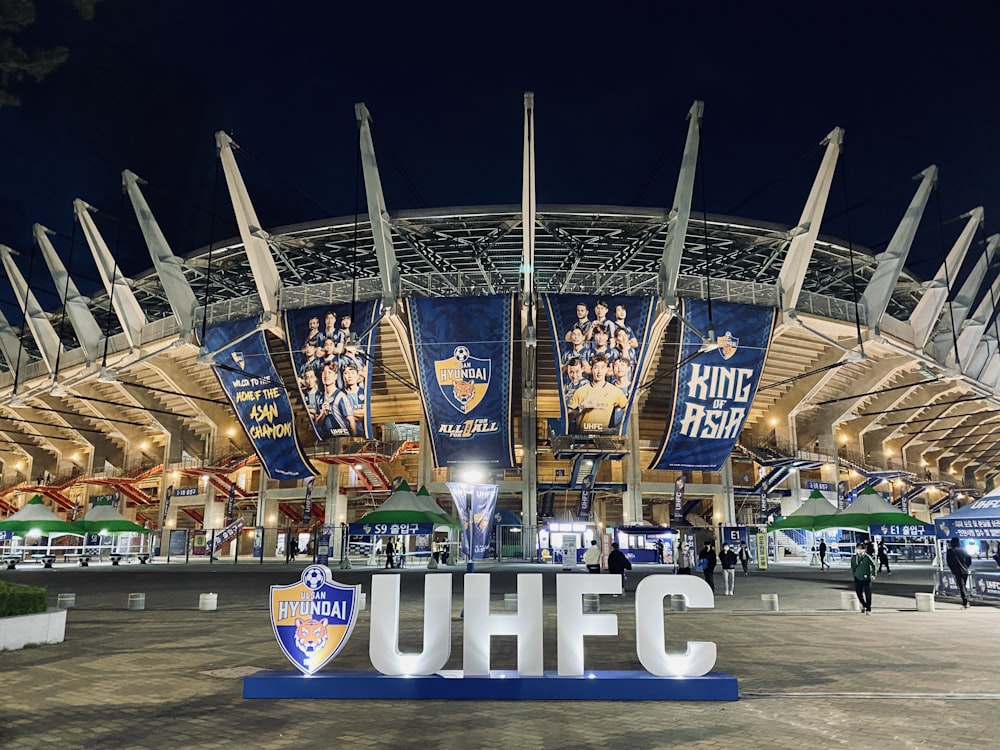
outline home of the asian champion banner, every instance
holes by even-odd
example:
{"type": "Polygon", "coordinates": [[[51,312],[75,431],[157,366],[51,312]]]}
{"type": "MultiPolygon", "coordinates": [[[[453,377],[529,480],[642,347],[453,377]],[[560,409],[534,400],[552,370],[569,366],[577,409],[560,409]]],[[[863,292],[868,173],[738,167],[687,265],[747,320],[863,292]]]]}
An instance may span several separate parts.
{"type": "Polygon", "coordinates": [[[775,308],[724,302],[713,302],[709,321],[709,305],[705,301],[684,299],[681,305],[682,344],[679,348],[672,417],[666,426],[660,450],[651,464],[650,469],[687,469],[718,470],[728,457],[742,430],[754,399],[776,318],[775,308]],[[716,335],[715,347],[701,352],[704,343],[701,332],[712,329],[716,335]]]}
{"type": "Polygon", "coordinates": [[[430,434],[435,465],[443,466],[472,462],[507,468],[514,466],[512,430],[513,325],[514,301],[513,294],[457,298],[417,298],[408,300],[406,306],[420,392],[430,434]]]}
{"type": "Polygon", "coordinates": [[[203,344],[212,355],[213,370],[269,478],[285,480],[312,478],[315,474],[299,445],[295,430],[291,404],[285,388],[271,358],[263,333],[257,328],[258,320],[256,316],[206,326],[203,344]]]}

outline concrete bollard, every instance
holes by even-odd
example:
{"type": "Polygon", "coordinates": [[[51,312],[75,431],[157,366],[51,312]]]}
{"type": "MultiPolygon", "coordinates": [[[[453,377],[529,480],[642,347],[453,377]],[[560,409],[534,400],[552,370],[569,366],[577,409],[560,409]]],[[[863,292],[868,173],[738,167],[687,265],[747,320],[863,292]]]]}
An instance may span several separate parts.
{"type": "Polygon", "coordinates": [[[915,594],[917,612],[935,612],[935,605],[934,594],[919,592],[915,594]]]}
{"type": "Polygon", "coordinates": [[[217,593],[202,593],[199,597],[199,604],[198,609],[201,611],[216,611],[218,597],[217,593]]]}
{"type": "Polygon", "coordinates": [[[75,608],[76,597],[75,593],[61,593],[57,595],[57,608],[62,609],[75,608]]]}
{"type": "Polygon", "coordinates": [[[841,591],[841,609],[846,611],[857,612],[861,612],[861,604],[854,592],[846,591],[841,591]]]}
{"type": "Polygon", "coordinates": [[[682,594],[670,594],[669,611],[674,612],[687,612],[688,609],[686,596],[682,594]]]}
{"type": "Polygon", "coordinates": [[[518,607],[518,595],[515,593],[504,594],[504,611],[517,611],[518,607]]]}
{"type": "Polygon", "coordinates": [[[762,594],[761,597],[762,607],[765,612],[779,612],[778,594],[762,594]]]}
{"type": "Polygon", "coordinates": [[[588,613],[600,612],[600,595],[595,593],[583,593],[583,612],[588,613]]]}
{"type": "Polygon", "coordinates": [[[128,604],[127,608],[130,610],[145,610],[145,593],[129,593],[128,598],[128,604]]]}

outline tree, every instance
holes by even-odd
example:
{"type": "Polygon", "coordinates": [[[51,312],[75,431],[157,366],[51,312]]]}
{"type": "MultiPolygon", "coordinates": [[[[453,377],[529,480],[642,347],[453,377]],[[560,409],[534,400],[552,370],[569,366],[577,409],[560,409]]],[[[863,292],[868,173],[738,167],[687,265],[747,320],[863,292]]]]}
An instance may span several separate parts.
{"type": "MultiPolygon", "coordinates": [[[[18,45],[14,38],[36,22],[36,8],[33,0],[0,0],[0,106],[15,106],[21,103],[19,99],[11,90],[27,78],[37,83],[60,66],[68,59],[69,51],[66,47],[60,46],[28,50],[18,45]]],[[[73,0],[73,5],[84,20],[93,20],[96,6],[102,0],[73,0]]]]}

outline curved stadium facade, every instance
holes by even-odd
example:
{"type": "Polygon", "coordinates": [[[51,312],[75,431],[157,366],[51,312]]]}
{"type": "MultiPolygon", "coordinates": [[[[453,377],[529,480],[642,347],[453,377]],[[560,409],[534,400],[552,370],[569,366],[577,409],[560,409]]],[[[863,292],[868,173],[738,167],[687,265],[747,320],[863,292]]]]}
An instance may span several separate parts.
{"type": "MultiPolygon", "coordinates": [[[[933,279],[915,279],[905,271],[906,253],[936,175],[928,169],[889,247],[879,257],[818,232],[839,148],[840,131],[833,132],[798,226],[781,226],[726,216],[690,214],[693,165],[685,156],[672,209],[534,205],[532,139],[525,137],[525,198],[520,205],[390,211],[383,198],[365,109],[358,107],[369,214],[262,231],[236,165],[234,145],[220,133],[220,152],[241,237],[184,255],[173,255],[133,174],[124,179],[155,265],[134,279],[122,280],[83,203],[77,214],[105,283],[106,294],[88,301],[66,282],[62,310],[42,312],[9,251],[1,255],[27,323],[0,331],[6,371],[0,374],[3,478],[0,515],[10,514],[37,492],[67,516],[95,495],[120,492],[128,515],[153,527],[222,528],[228,494],[248,526],[284,527],[351,522],[385,498],[397,478],[427,489],[447,512],[453,508],[446,482],[459,479],[460,464],[436,466],[412,342],[407,300],[509,296],[513,301],[510,419],[514,465],[492,469],[501,507],[520,513],[527,527],[542,517],[577,518],[582,491],[594,494],[588,517],[600,525],[675,522],[677,479],[685,479],[685,519],[694,525],[755,524],[789,495],[794,503],[812,485],[839,494],[867,483],[908,502],[910,512],[925,519],[992,483],[1000,447],[990,428],[1000,373],[987,268],[995,237],[981,259],[969,254],[983,212],[977,208],[933,279]],[[648,468],[661,451],[680,387],[680,341],[687,326],[679,299],[769,307],[776,316],[755,394],[727,460],[711,469],[648,468]],[[592,299],[649,298],[656,335],[635,392],[628,428],[617,434],[577,434],[557,429],[563,406],[555,347],[563,340],[541,309],[544,295],[584,295],[592,299]],[[284,339],[285,312],[324,307],[342,316],[373,300],[385,305],[373,328],[368,400],[369,435],[324,437],[312,429],[296,378],[296,357],[284,339]],[[312,514],[304,517],[306,482],[269,477],[201,342],[206,329],[249,318],[255,320],[292,407],[300,450],[318,474],[311,492],[312,514]],[[947,285],[963,266],[972,268],[960,290],[947,285]]],[[[697,153],[699,109],[694,107],[685,153],[697,153]]],[[[66,280],[58,256],[46,259],[57,282],[66,280]]],[[[526,99],[526,134],[534,127],[530,101],[526,99]]],[[[717,346],[709,317],[707,343],[717,346]]]]}

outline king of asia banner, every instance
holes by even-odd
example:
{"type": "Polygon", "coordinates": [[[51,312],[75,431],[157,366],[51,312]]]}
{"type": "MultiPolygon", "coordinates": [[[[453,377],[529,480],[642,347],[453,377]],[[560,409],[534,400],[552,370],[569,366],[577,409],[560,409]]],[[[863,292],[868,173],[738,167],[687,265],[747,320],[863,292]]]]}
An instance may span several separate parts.
{"type": "Polygon", "coordinates": [[[559,380],[562,434],[622,434],[636,395],[636,388],[648,358],[648,341],[654,309],[652,297],[639,297],[547,294],[542,296],[553,338],[553,348],[559,380]]]}
{"type": "Polygon", "coordinates": [[[765,360],[776,316],[775,308],[717,301],[711,305],[712,318],[710,326],[708,305],[704,300],[685,300],[681,304],[683,334],[679,355],[672,416],[666,427],[660,449],[649,469],[697,469],[715,471],[723,465],[739,436],[750,410],[765,360]],[[702,352],[702,333],[711,329],[717,333],[716,348],[702,352]]]}
{"type": "Polygon", "coordinates": [[[315,473],[300,448],[295,432],[291,405],[284,386],[273,364],[262,332],[257,329],[258,318],[252,317],[206,326],[204,345],[212,354],[213,370],[221,385],[268,476],[274,479],[289,480],[313,477],[315,473]]]}
{"type": "Polygon", "coordinates": [[[371,368],[377,330],[374,326],[381,309],[380,300],[331,304],[285,311],[284,325],[287,343],[294,367],[299,389],[309,420],[318,439],[325,440],[335,437],[372,437],[370,402],[371,368]],[[353,333],[370,331],[359,344],[348,349],[353,333]]]}
{"type": "Polygon", "coordinates": [[[512,403],[513,323],[514,297],[509,295],[456,298],[417,298],[406,301],[419,388],[430,434],[435,465],[442,466],[473,462],[506,468],[514,466],[511,411],[512,403]]]}

